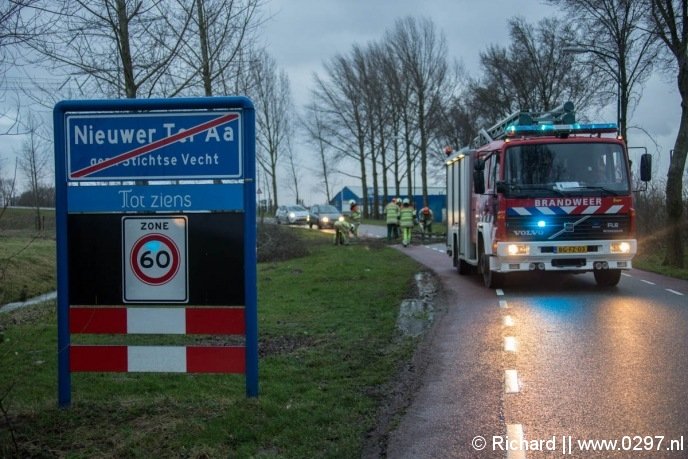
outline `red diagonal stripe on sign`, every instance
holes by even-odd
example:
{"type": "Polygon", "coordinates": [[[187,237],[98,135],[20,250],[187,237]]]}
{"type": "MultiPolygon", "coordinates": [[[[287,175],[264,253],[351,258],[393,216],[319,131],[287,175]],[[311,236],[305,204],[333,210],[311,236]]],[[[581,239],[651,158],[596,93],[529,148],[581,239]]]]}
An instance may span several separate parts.
{"type": "Polygon", "coordinates": [[[127,152],[121,154],[97,164],[78,170],[71,174],[71,178],[77,178],[84,177],[121,163],[125,161],[151,152],[176,142],[218,126],[237,119],[239,115],[235,113],[231,113],[219,117],[184,131],[180,132],[127,152]]]}

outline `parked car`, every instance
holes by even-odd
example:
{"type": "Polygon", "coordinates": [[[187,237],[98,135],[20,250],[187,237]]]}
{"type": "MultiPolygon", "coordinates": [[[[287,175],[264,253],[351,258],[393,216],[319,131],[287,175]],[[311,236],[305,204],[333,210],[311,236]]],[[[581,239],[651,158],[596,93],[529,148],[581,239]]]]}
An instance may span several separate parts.
{"type": "Polygon", "coordinates": [[[318,229],[327,228],[333,228],[334,222],[338,220],[343,220],[344,218],[337,208],[331,205],[313,205],[310,209],[308,224],[311,229],[315,225],[318,229]]]}
{"type": "Polygon", "coordinates": [[[275,217],[278,224],[284,223],[289,224],[307,224],[309,213],[307,209],[299,205],[292,205],[288,206],[282,205],[284,206],[279,206],[276,212],[275,217]]]}

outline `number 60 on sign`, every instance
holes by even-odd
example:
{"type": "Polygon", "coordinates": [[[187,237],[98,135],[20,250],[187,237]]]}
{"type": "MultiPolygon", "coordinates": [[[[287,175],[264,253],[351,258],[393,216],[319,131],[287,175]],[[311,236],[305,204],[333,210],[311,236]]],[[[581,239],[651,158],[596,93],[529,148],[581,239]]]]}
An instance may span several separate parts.
{"type": "Polygon", "coordinates": [[[188,301],[187,239],[187,216],[174,216],[172,217],[122,217],[123,253],[123,301],[128,303],[137,302],[147,303],[154,302],[178,302],[183,303],[188,301]]]}

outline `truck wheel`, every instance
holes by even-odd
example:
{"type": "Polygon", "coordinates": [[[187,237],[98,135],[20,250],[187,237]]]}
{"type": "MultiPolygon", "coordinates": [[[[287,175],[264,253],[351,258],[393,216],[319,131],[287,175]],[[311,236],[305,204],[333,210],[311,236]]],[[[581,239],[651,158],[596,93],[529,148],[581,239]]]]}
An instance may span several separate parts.
{"type": "Polygon", "coordinates": [[[501,273],[497,273],[490,270],[489,261],[489,256],[484,253],[481,253],[480,263],[483,280],[484,284],[487,288],[494,289],[502,287],[504,275],[501,273]]]}
{"type": "Polygon", "coordinates": [[[617,285],[620,280],[621,274],[621,270],[615,269],[610,269],[608,270],[595,270],[594,275],[597,285],[601,287],[612,287],[617,285]]]}

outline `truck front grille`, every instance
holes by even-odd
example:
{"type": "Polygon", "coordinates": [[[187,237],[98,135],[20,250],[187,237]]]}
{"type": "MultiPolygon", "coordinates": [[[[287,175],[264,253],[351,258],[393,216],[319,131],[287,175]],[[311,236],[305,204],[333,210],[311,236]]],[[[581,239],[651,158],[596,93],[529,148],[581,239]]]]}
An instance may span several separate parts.
{"type": "Polygon", "coordinates": [[[594,214],[590,215],[526,216],[509,216],[506,220],[506,236],[508,241],[556,241],[625,239],[630,237],[630,217],[626,215],[617,215],[594,214]]]}

